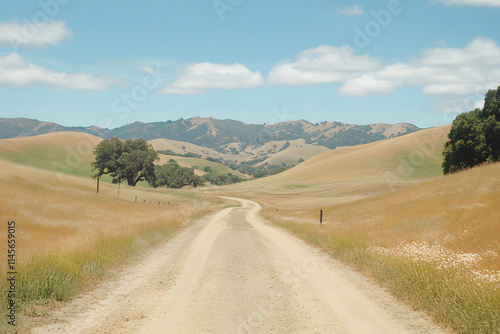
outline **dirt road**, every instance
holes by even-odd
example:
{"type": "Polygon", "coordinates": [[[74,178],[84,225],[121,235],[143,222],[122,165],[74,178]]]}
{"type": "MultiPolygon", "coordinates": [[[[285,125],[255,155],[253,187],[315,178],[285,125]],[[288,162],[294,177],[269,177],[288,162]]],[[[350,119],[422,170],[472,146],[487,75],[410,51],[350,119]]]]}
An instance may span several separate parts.
{"type": "Polygon", "coordinates": [[[136,265],[130,266],[110,281],[79,297],[72,303],[54,314],[52,323],[36,328],[34,333],[442,333],[427,318],[396,301],[383,290],[359,274],[286,233],[262,221],[258,216],[259,205],[253,202],[237,199],[244,206],[237,208],[227,208],[201,220],[150,253],[136,265]]]}

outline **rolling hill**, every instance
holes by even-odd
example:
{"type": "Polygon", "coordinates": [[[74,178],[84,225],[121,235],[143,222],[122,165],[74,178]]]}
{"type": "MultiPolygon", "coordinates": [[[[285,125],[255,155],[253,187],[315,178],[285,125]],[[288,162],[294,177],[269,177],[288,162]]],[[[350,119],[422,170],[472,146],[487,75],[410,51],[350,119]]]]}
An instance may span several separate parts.
{"type": "MultiPolygon", "coordinates": [[[[9,161],[24,165],[56,172],[88,178],[92,175],[90,163],[94,160],[93,151],[96,145],[104,139],[86,133],[76,132],[60,131],[31,137],[22,137],[6,139],[0,139],[0,159],[9,161]]],[[[188,167],[197,166],[198,170],[197,174],[202,175],[206,173],[202,170],[207,166],[218,172],[231,173],[244,177],[248,177],[237,172],[222,164],[203,159],[161,155],[160,165],[166,163],[172,158],[178,162],[181,166],[188,167]]],[[[112,179],[108,176],[103,176],[102,181],[108,181],[112,179]]],[[[179,145],[184,143],[177,142],[179,145]]],[[[184,145],[190,145],[185,142],[184,145]]]]}
{"type": "Polygon", "coordinates": [[[351,201],[374,195],[386,193],[403,188],[426,179],[442,175],[441,165],[442,159],[441,153],[449,131],[450,126],[442,126],[419,131],[408,135],[362,145],[347,147],[342,147],[319,154],[291,169],[276,175],[235,185],[229,186],[226,190],[236,196],[244,196],[262,199],[271,206],[304,208],[351,201]]]}
{"type": "Polygon", "coordinates": [[[204,175],[208,173],[205,170],[206,167],[210,168],[213,172],[218,173],[231,174],[239,176],[244,179],[250,178],[250,176],[246,174],[243,174],[223,164],[216,162],[200,158],[196,158],[175,156],[160,154],[160,160],[157,164],[166,164],[172,159],[176,161],[179,166],[183,167],[194,168],[195,175],[204,175]]]}
{"type": "Polygon", "coordinates": [[[0,139],[25,136],[30,136],[60,131],[71,131],[82,132],[98,136],[103,138],[118,137],[122,139],[131,139],[142,138],[149,140],[162,138],[191,143],[196,145],[210,148],[224,154],[232,154],[236,155],[240,152],[246,152],[251,155],[253,149],[273,141],[280,141],[284,142],[302,139],[309,145],[322,146],[332,149],[341,146],[348,146],[362,144],[410,133],[419,130],[413,125],[405,123],[395,124],[383,124],[355,125],[336,122],[325,122],[314,124],[304,120],[283,122],[271,125],[255,125],[233,120],[221,120],[210,118],[195,117],[190,119],[173,121],[147,123],[137,122],[113,129],[104,129],[97,127],[65,127],[57,124],[22,118],[8,119],[0,119],[0,139]]]}
{"type": "Polygon", "coordinates": [[[0,139],[34,136],[44,134],[63,131],[82,132],[102,137],[106,136],[100,127],[67,127],[51,122],[39,121],[35,119],[19,118],[0,118],[0,139]]]}
{"type": "Polygon", "coordinates": [[[223,156],[222,154],[212,149],[205,147],[196,145],[191,143],[162,138],[147,141],[153,146],[155,150],[164,150],[162,151],[170,150],[175,153],[180,154],[184,154],[191,153],[205,157],[210,156],[217,158],[223,156]]]}
{"type": "MultiPolygon", "coordinates": [[[[228,163],[240,164],[245,162],[255,166],[282,165],[291,166],[333,148],[363,144],[399,136],[417,131],[417,127],[407,123],[387,124],[354,125],[337,122],[324,122],[313,124],[304,120],[283,122],[270,125],[254,125],[232,120],[219,120],[212,118],[195,117],[190,119],[173,121],[146,123],[137,122],[113,129],[105,129],[97,127],[66,127],[53,123],[21,118],[10,119],[0,118],[0,139],[26,137],[59,132],[76,132],[88,134],[101,138],[117,137],[123,139],[145,138],[158,150],[165,150],[164,154],[184,155],[189,154],[205,159],[209,157],[222,160],[228,163]]],[[[59,154],[55,152],[47,152],[48,148],[40,150],[34,149],[32,156],[45,152],[50,156],[59,154]]],[[[71,155],[75,159],[80,159],[77,152],[63,152],[71,161],[71,155]]],[[[83,170],[79,170],[80,175],[86,174],[83,170]]],[[[58,166],[67,170],[67,166],[58,166]]],[[[60,157],[54,161],[61,161],[60,157]]],[[[64,164],[71,165],[71,162],[64,164]]]]}
{"type": "Polygon", "coordinates": [[[61,131],[45,134],[37,136],[6,139],[0,139],[0,159],[7,160],[20,164],[67,174],[85,177],[90,177],[91,173],[90,166],[90,162],[94,160],[92,150],[103,139],[86,133],[61,131]]]}

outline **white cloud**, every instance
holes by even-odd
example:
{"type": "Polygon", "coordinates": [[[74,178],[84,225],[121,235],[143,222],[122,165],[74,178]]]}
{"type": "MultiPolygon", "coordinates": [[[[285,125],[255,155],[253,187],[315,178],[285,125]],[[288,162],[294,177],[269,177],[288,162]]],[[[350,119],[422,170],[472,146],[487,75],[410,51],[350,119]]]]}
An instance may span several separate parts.
{"type": "Polygon", "coordinates": [[[297,61],[293,62],[282,62],[272,68],[269,75],[269,83],[279,85],[301,85],[325,83],[336,82],[342,82],[350,78],[354,75],[360,73],[373,70],[381,66],[379,61],[367,55],[356,55],[349,46],[335,47],[327,45],[322,45],[314,49],[305,50],[299,53],[297,61]]]}
{"type": "Polygon", "coordinates": [[[435,0],[435,2],[442,3],[446,5],[468,6],[481,7],[500,7],[500,2],[497,0],[435,0]]]}
{"type": "Polygon", "coordinates": [[[57,45],[61,42],[73,36],[73,34],[65,22],[56,20],[49,20],[43,24],[38,24],[27,21],[22,23],[18,21],[8,22],[0,22],[0,43],[11,44],[14,48],[18,45],[26,45],[43,46],[48,44],[53,45],[57,45]]]}
{"type": "Polygon", "coordinates": [[[424,51],[420,58],[408,63],[397,63],[373,72],[369,72],[347,80],[339,90],[339,94],[355,96],[364,96],[372,94],[390,93],[399,87],[410,85],[423,87],[423,93],[427,95],[481,95],[488,89],[500,85],[500,49],[496,43],[490,39],[478,37],[463,49],[449,48],[436,48],[424,51]]]}
{"type": "Polygon", "coordinates": [[[353,80],[349,80],[339,89],[339,93],[343,95],[354,96],[365,96],[369,94],[385,94],[393,92],[398,85],[396,82],[389,80],[385,80],[377,78],[376,73],[372,72],[363,74],[362,76],[358,78],[353,80]]]}
{"type": "Polygon", "coordinates": [[[359,5],[354,5],[350,6],[346,6],[342,8],[338,8],[337,7],[336,12],[341,15],[352,16],[364,15],[364,11],[362,7],[359,5]]]}
{"type": "Polygon", "coordinates": [[[86,90],[91,90],[95,91],[106,90],[111,81],[93,77],[89,74],[80,73],[70,74],[54,71],[29,63],[16,53],[12,53],[5,56],[0,56],[0,85],[25,86],[35,84],[41,84],[50,86],[59,89],[86,90]]]}
{"type": "Polygon", "coordinates": [[[185,72],[170,85],[160,92],[163,94],[197,94],[205,92],[212,89],[231,89],[254,88],[263,85],[264,81],[262,75],[258,72],[252,72],[242,64],[236,63],[232,65],[222,64],[218,64],[205,62],[191,65],[187,68],[185,72]]]}

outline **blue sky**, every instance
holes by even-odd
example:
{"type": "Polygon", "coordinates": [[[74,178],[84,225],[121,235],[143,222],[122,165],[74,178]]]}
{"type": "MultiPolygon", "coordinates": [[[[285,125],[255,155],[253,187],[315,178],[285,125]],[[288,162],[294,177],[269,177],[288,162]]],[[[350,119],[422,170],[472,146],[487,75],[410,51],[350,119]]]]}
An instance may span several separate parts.
{"type": "Polygon", "coordinates": [[[130,1],[65,0],[15,1],[0,0],[0,117],[24,117],[56,122],[65,125],[95,125],[112,128],[137,121],[147,122],[172,120],[197,116],[235,119],[254,124],[271,123],[288,120],[306,119],[312,122],[337,121],[360,124],[409,122],[421,127],[449,124],[457,114],[480,106],[485,92],[500,85],[500,0],[431,0],[335,1],[331,0],[295,1],[276,0],[130,1]]]}

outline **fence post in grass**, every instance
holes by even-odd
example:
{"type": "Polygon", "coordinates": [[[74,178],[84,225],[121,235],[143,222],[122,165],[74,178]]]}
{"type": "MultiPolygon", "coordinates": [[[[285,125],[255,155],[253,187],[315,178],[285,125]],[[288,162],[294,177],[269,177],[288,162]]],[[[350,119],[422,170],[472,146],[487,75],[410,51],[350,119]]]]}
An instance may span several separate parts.
{"type": "Polygon", "coordinates": [[[101,179],[97,178],[97,193],[99,193],[99,180],[101,179]]]}
{"type": "Polygon", "coordinates": [[[320,226],[322,224],[323,218],[323,210],[320,210],[320,226]]]}

